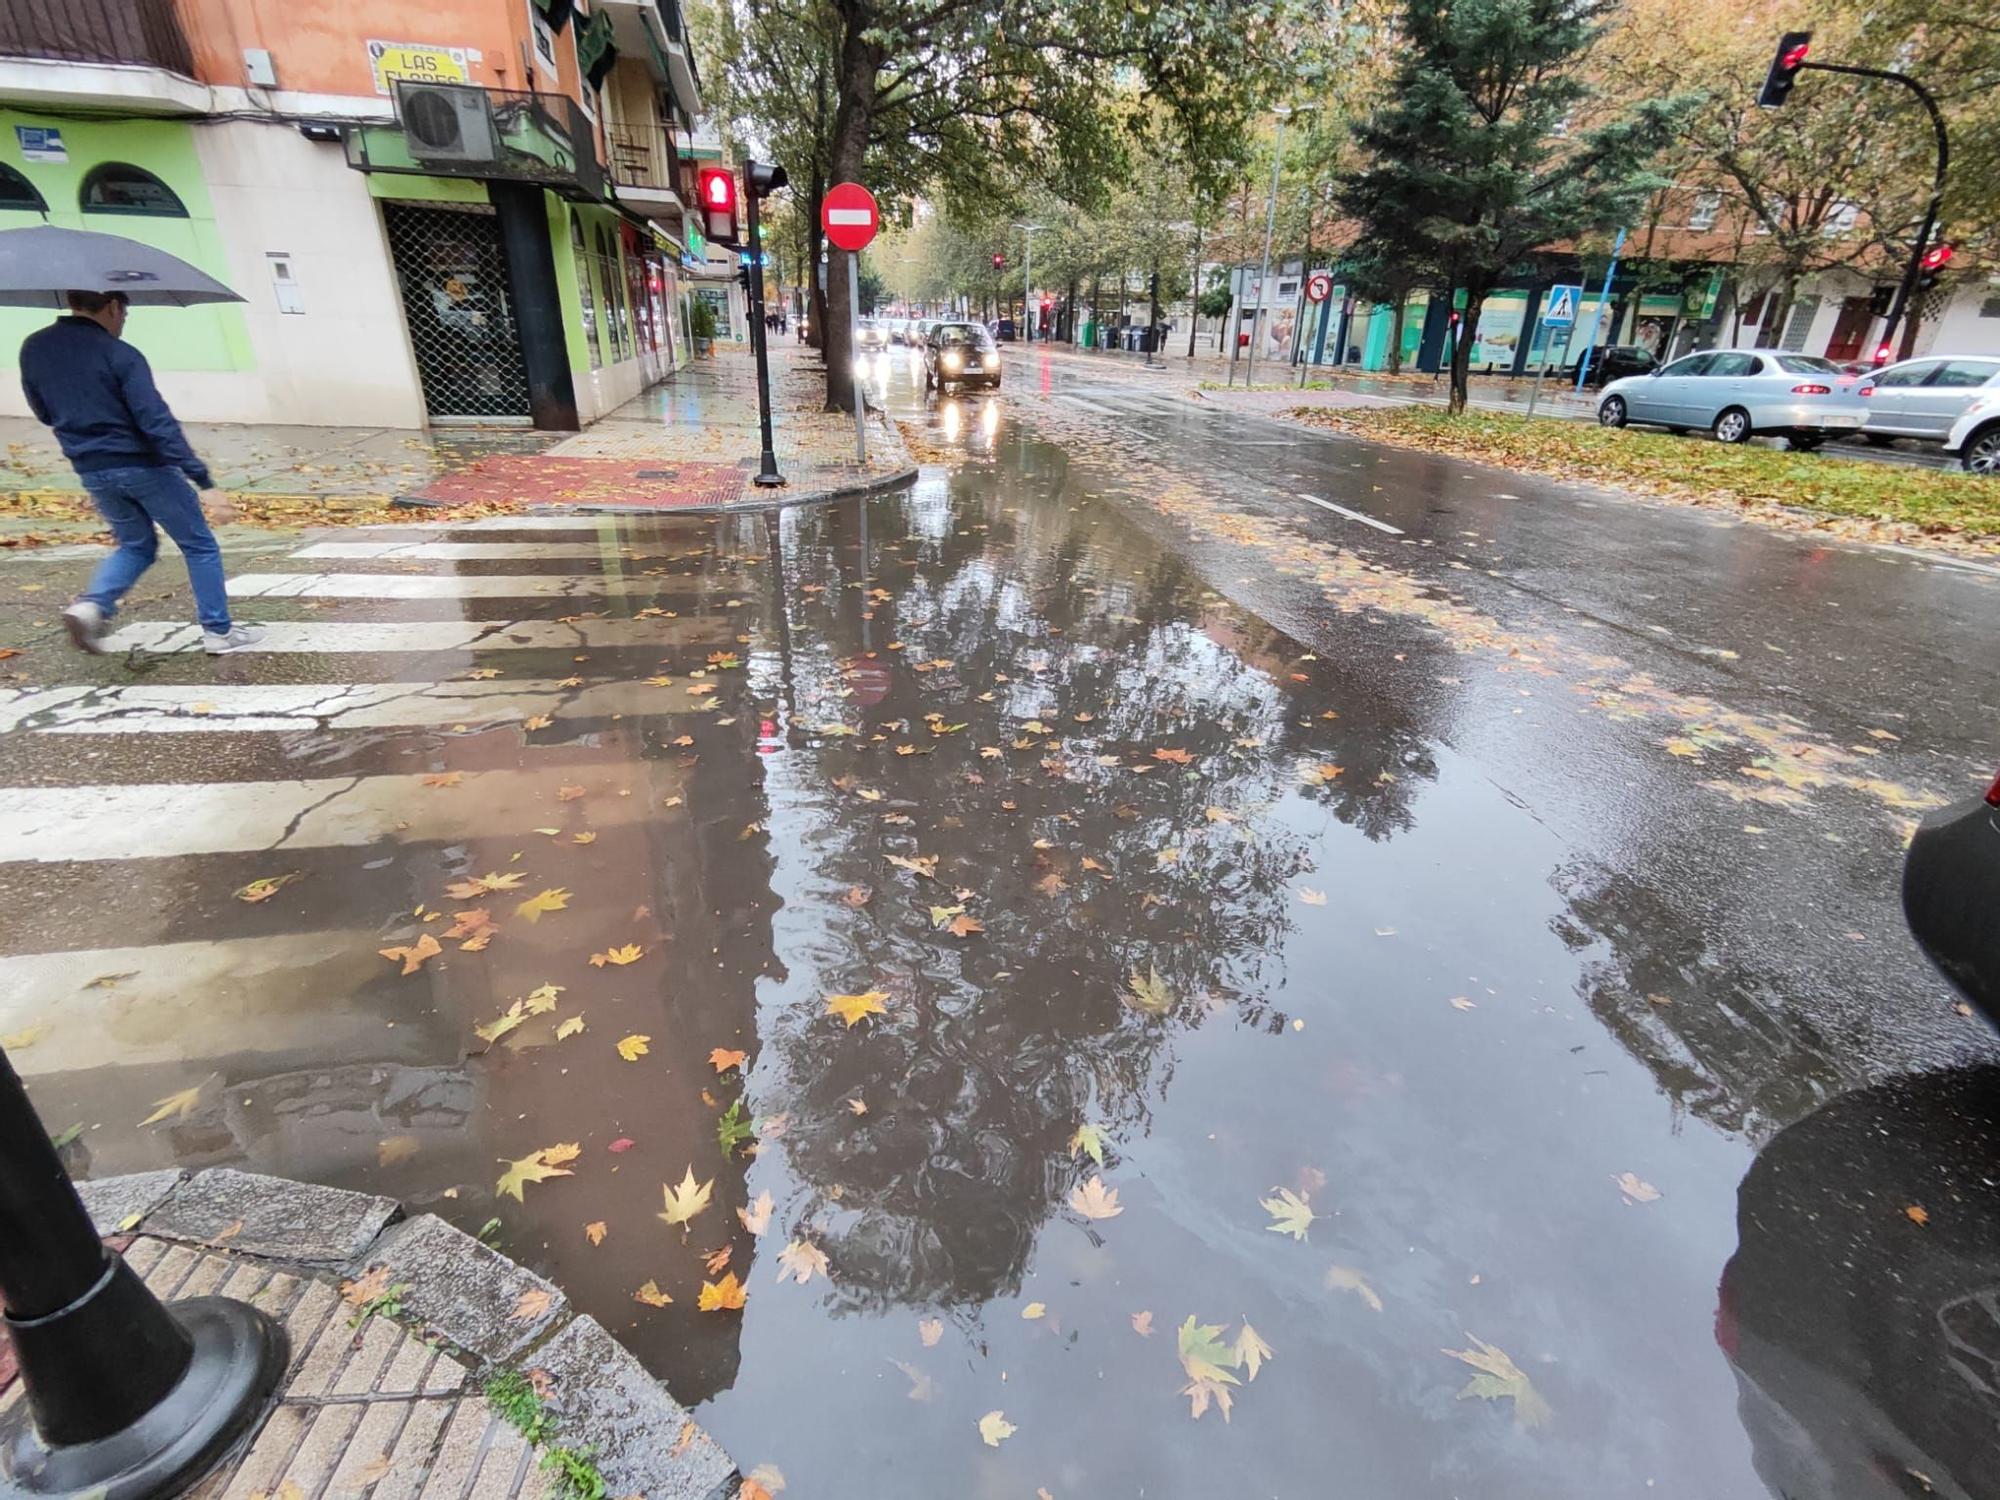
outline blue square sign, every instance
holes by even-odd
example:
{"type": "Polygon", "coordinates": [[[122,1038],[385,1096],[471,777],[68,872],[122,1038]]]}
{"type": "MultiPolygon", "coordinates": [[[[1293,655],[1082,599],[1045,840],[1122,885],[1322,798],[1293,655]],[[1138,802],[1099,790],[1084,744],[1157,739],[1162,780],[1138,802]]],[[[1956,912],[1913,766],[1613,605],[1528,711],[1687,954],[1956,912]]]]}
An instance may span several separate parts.
{"type": "Polygon", "coordinates": [[[1581,291],[1581,287],[1577,285],[1557,285],[1548,289],[1539,320],[1547,327],[1573,327],[1576,321],[1581,291]]]}

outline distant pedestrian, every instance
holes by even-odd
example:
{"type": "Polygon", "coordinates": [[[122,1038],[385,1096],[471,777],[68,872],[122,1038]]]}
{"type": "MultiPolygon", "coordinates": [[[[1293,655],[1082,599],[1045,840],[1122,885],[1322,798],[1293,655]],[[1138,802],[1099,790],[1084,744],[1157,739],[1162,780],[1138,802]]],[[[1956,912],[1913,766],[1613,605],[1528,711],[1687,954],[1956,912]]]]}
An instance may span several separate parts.
{"type": "Polygon", "coordinates": [[[20,348],[19,365],[24,394],[36,418],[54,429],[60,445],[113,534],[116,548],[99,566],[86,589],[63,613],[72,642],[85,652],[102,653],[102,640],[121,600],[157,557],[157,526],[177,544],[187,567],[206,653],[218,655],[249,648],[262,639],[263,630],[231,621],[221,551],[208,522],[233,520],[236,510],[214,486],[209,469],[194,453],[155,385],[146,357],[122,339],[129,304],[123,292],[67,292],[71,314],[30,335],[20,348]]]}

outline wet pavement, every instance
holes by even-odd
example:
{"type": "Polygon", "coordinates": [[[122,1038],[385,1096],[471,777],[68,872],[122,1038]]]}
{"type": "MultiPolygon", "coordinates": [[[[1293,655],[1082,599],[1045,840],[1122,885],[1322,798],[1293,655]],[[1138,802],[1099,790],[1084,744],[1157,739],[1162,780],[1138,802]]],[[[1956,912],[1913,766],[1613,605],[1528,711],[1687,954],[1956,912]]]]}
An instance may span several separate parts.
{"type": "Polygon", "coordinates": [[[0,1035],[79,1174],[221,1163],[388,1194],[486,1235],[606,1322],[744,1465],[775,1464],[798,1494],[1571,1496],[1989,1494],[1997,1317],[1990,1031],[1959,1012],[1904,935],[1894,896],[1909,820],[1991,779],[2000,573],[1946,559],[1829,543],[1222,412],[1033,355],[1012,359],[1006,391],[925,408],[897,358],[876,377],[927,466],[915,489],[854,504],[699,518],[510,517],[295,541],[236,562],[247,615],[277,623],[269,651],[215,662],[171,647],[186,587],[168,558],[131,601],[133,657],[62,656],[49,620],[84,558],[0,559],[9,696],[0,700],[0,1035]],[[750,1289],[742,1310],[699,1307],[731,1275],[750,1289]]]}

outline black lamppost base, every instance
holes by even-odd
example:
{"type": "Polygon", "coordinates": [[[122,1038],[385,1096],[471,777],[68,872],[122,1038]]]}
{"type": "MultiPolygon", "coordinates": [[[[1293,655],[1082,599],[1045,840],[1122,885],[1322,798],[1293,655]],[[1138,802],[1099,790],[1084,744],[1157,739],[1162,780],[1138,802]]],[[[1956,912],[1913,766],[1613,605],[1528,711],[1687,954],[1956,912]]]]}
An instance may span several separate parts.
{"type": "Polygon", "coordinates": [[[27,1398],[18,1400],[0,1419],[0,1500],[163,1500],[190,1487],[262,1421],[288,1364],[288,1341],[284,1330],[260,1310],[231,1298],[203,1297],[174,1303],[167,1313],[193,1345],[192,1357],[181,1377],[156,1404],[125,1427],[95,1440],[50,1446],[33,1427],[27,1398]]]}
{"type": "Polygon", "coordinates": [[[783,476],[774,472],[772,473],[761,473],[754,477],[754,483],[760,487],[768,488],[784,486],[787,482],[783,476]]]}

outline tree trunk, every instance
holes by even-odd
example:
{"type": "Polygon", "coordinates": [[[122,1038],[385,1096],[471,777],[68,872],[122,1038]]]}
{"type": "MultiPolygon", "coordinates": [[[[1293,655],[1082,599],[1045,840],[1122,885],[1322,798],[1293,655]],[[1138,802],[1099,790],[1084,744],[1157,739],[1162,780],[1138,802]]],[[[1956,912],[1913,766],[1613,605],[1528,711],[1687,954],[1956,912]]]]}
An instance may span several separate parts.
{"type": "Polygon", "coordinates": [[[1407,307],[1408,293],[1407,288],[1396,296],[1393,309],[1389,353],[1388,374],[1399,375],[1401,371],[1403,331],[1407,307]]]}
{"type": "MultiPolygon", "coordinates": [[[[880,44],[869,41],[862,25],[850,15],[845,26],[841,44],[838,79],[839,94],[828,173],[835,184],[861,180],[881,59],[880,44]]],[[[856,255],[836,250],[829,254],[823,346],[827,371],[827,411],[852,411],[854,398],[854,351],[848,317],[851,278],[855,273],[856,255]]]]}
{"type": "Polygon", "coordinates": [[[1471,352],[1486,290],[1468,286],[1465,306],[1452,347],[1448,412],[1452,416],[1461,415],[1466,408],[1469,388],[1469,369],[1471,352]]]}
{"type": "Polygon", "coordinates": [[[1201,256],[1203,236],[1201,230],[1197,228],[1190,288],[1190,328],[1187,354],[1190,360],[1194,359],[1202,293],[1201,278],[1202,261],[1201,256]]]}
{"type": "Polygon", "coordinates": [[[809,308],[807,345],[824,353],[827,301],[818,273],[823,244],[823,232],[821,228],[821,210],[826,184],[816,174],[809,184],[806,205],[806,243],[807,261],[804,273],[809,308]]]}

